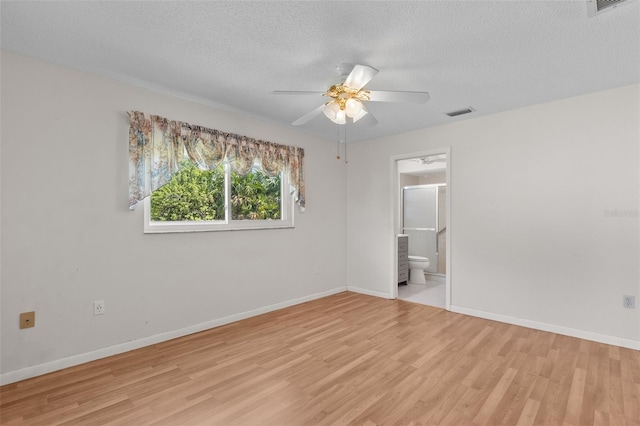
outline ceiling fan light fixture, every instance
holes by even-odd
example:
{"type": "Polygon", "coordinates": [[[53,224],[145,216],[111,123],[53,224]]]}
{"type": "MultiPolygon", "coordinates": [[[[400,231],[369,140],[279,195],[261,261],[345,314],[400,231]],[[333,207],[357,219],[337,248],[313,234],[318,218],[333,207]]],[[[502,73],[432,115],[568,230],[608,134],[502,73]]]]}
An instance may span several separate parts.
{"type": "Polygon", "coordinates": [[[362,102],[358,98],[350,97],[345,103],[345,112],[348,117],[353,118],[360,115],[363,108],[362,102]]]}
{"type": "MultiPolygon", "coordinates": [[[[342,125],[346,124],[348,118],[355,122],[366,116],[365,122],[367,126],[372,126],[378,123],[374,116],[366,110],[364,104],[370,101],[375,102],[391,102],[424,103],[429,100],[428,92],[408,91],[370,91],[363,88],[379,71],[375,68],[364,65],[348,66],[351,70],[343,82],[330,86],[325,92],[309,91],[274,91],[273,94],[319,94],[330,99],[326,103],[322,104],[293,122],[292,125],[297,126],[307,123],[322,111],[326,117],[334,123],[342,125]]],[[[343,67],[346,71],[347,66],[343,67]]]]}
{"type": "Polygon", "coordinates": [[[338,111],[340,111],[340,107],[336,101],[332,101],[327,103],[326,103],[323,108],[323,112],[327,118],[331,119],[330,120],[335,122],[337,115],[338,111]]]}

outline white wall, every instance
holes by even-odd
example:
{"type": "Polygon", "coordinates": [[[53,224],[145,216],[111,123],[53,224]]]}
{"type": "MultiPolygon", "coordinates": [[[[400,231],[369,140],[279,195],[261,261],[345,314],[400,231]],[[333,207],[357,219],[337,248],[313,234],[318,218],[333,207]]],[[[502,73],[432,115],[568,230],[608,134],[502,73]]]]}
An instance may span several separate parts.
{"type": "Polygon", "coordinates": [[[392,278],[392,237],[390,171],[391,156],[451,146],[451,181],[447,193],[452,197],[451,250],[452,309],[464,312],[640,348],[640,305],[634,310],[622,309],[622,294],[635,295],[640,302],[639,157],[640,126],[639,86],[635,85],[454,123],[351,146],[348,176],[348,287],[362,288],[374,294],[388,295],[392,278]],[[627,217],[607,217],[606,210],[629,210],[627,217]]]}
{"type": "Polygon", "coordinates": [[[236,318],[345,289],[346,174],[344,164],[335,160],[334,144],[285,128],[126,84],[2,51],[2,178],[1,371],[5,382],[14,380],[194,330],[236,318]],[[143,235],[142,207],[133,212],[127,209],[128,159],[128,110],[137,110],[305,149],[305,169],[307,188],[307,211],[295,214],[296,229],[143,235]],[[36,310],[36,328],[18,330],[19,312],[36,310]],[[92,316],[92,301],[105,300],[106,315],[92,316]]]}

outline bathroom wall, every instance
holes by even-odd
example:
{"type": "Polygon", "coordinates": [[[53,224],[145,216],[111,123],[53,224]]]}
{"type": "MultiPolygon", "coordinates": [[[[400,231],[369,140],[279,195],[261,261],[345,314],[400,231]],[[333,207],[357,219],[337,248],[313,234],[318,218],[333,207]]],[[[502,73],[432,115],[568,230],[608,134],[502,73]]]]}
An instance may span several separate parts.
{"type": "Polygon", "coordinates": [[[426,175],[420,177],[420,184],[433,184],[446,183],[446,174],[445,170],[440,172],[431,173],[425,174],[426,175]]]}
{"type": "Polygon", "coordinates": [[[399,176],[399,180],[400,188],[407,186],[419,185],[420,184],[420,177],[401,173],[399,176]]]}
{"type": "Polygon", "coordinates": [[[452,202],[451,221],[447,226],[451,236],[451,258],[452,308],[457,311],[623,345],[640,349],[640,309],[623,309],[623,294],[635,295],[640,301],[640,155],[640,86],[632,85],[477,118],[470,117],[439,126],[351,146],[348,176],[348,285],[382,296],[390,297],[393,265],[392,191],[390,185],[391,156],[451,147],[451,180],[447,190],[452,202]],[[615,216],[612,211],[630,212],[615,216]]]}
{"type": "Polygon", "coordinates": [[[334,143],[216,108],[25,57],[3,50],[1,60],[2,159],[1,166],[1,246],[1,380],[5,383],[137,347],[345,289],[346,263],[345,164],[335,161],[334,143]],[[304,147],[308,210],[295,213],[295,229],[143,235],[143,210],[128,211],[128,110],[137,110],[275,142],[304,147]],[[36,327],[23,330],[18,329],[19,312],[36,311],[36,327]],[[106,314],[93,317],[92,301],[105,300],[106,314]]]}

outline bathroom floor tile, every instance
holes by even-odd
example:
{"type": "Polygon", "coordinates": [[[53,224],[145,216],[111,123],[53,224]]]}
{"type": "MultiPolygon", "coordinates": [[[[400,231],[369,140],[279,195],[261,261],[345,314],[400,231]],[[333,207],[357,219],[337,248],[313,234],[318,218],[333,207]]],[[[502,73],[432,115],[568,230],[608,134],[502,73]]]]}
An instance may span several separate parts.
{"type": "Polygon", "coordinates": [[[426,285],[401,285],[398,289],[398,299],[399,299],[436,307],[445,308],[446,298],[446,287],[444,279],[439,277],[434,280],[428,279],[426,285]]]}

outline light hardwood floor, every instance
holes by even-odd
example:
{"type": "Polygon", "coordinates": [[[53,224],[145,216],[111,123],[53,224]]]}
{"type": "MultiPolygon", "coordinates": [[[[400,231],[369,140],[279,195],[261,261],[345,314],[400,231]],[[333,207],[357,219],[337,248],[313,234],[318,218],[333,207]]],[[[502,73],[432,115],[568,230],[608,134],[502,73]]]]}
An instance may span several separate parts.
{"type": "Polygon", "coordinates": [[[0,391],[1,424],[137,424],[189,425],[214,424],[231,425],[375,424],[510,425],[640,425],[640,352],[447,312],[441,309],[398,300],[388,300],[346,292],[174,340],[2,387],[0,391]]]}

